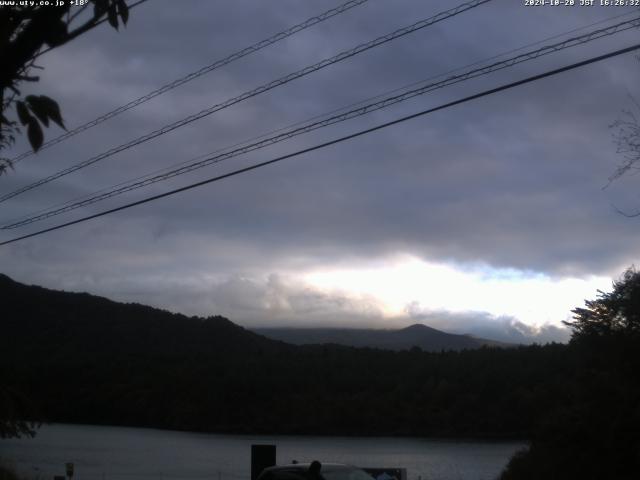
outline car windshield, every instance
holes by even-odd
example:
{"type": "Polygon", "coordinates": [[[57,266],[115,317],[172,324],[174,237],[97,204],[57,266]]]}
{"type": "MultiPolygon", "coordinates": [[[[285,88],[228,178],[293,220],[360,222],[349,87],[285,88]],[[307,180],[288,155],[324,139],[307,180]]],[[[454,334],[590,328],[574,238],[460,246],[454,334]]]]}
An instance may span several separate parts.
{"type": "Polygon", "coordinates": [[[324,466],[320,472],[320,478],[316,475],[312,474],[305,469],[293,468],[295,469],[279,469],[270,471],[266,471],[260,476],[258,480],[372,480],[371,476],[362,470],[354,467],[344,466],[324,466]]]}
{"type": "Polygon", "coordinates": [[[335,468],[328,467],[322,469],[321,473],[322,477],[326,480],[372,480],[371,476],[362,470],[357,468],[351,468],[347,467],[335,468]]]}

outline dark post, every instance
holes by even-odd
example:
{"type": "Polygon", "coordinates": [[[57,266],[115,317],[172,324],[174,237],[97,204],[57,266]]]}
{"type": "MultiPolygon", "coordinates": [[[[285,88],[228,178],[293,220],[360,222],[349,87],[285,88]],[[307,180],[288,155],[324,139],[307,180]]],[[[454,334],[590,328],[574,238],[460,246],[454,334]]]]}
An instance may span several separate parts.
{"type": "Polygon", "coordinates": [[[73,477],[74,473],[74,463],[70,462],[66,462],[68,463],[65,463],[66,474],[69,480],[73,477]]]}
{"type": "Polygon", "coordinates": [[[276,445],[251,445],[251,480],[256,480],[259,475],[265,468],[276,465],[276,445]]]}

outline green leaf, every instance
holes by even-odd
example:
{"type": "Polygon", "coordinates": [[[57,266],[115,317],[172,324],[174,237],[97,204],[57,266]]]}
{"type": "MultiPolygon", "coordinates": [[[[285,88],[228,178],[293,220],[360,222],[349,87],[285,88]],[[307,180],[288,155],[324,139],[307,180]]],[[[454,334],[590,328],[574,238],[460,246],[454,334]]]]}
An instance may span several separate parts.
{"type": "Polygon", "coordinates": [[[32,118],[28,125],[27,130],[27,135],[30,143],[34,151],[38,151],[42,145],[44,140],[44,136],[41,128],[39,124],[36,120],[32,118]]]}
{"type": "Polygon", "coordinates": [[[43,33],[43,39],[49,46],[53,47],[58,46],[64,44],[67,40],[68,36],[67,25],[63,20],[59,19],[55,19],[47,24],[46,30],[43,33]]]}
{"type": "Polygon", "coordinates": [[[94,0],[94,20],[98,20],[107,10],[108,6],[108,1],[106,0],[94,0]]]}
{"type": "Polygon", "coordinates": [[[109,8],[107,12],[108,16],[108,21],[111,26],[117,30],[118,30],[118,21],[116,5],[112,3],[109,7],[109,8]]]}
{"type": "Polygon", "coordinates": [[[66,130],[65,126],[62,119],[59,106],[57,102],[49,97],[42,95],[38,96],[28,96],[27,99],[34,112],[38,115],[36,111],[32,107],[37,104],[37,108],[44,113],[46,117],[54,122],[62,128],[66,130]]]}
{"type": "Polygon", "coordinates": [[[25,99],[31,111],[35,114],[38,119],[43,124],[47,127],[49,126],[49,120],[47,110],[43,104],[43,103],[39,101],[39,97],[32,95],[28,95],[25,99]]]}
{"type": "Polygon", "coordinates": [[[2,174],[6,174],[6,173],[10,167],[11,170],[15,170],[13,163],[10,159],[6,158],[1,158],[0,161],[0,177],[2,174]]]}
{"type": "Polygon", "coordinates": [[[125,1],[126,0],[117,0],[117,6],[118,12],[121,18],[124,25],[126,25],[128,21],[129,15],[129,8],[125,1]]]}
{"type": "Polygon", "coordinates": [[[16,109],[18,117],[22,125],[26,125],[33,119],[28,110],[24,102],[20,101],[16,101],[16,109]]]}

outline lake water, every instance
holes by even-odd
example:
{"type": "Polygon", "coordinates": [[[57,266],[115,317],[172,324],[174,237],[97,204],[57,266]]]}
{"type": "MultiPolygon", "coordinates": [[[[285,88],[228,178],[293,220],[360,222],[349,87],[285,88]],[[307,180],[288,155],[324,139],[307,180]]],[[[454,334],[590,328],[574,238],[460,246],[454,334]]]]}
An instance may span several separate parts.
{"type": "Polygon", "coordinates": [[[34,439],[0,439],[0,459],[34,480],[52,480],[53,475],[64,475],[64,462],[75,462],[74,480],[250,480],[250,445],[255,444],[275,444],[277,448],[277,461],[280,465],[295,460],[301,462],[313,461],[345,463],[367,467],[406,467],[408,480],[488,480],[496,478],[513,453],[525,445],[520,442],[443,441],[427,439],[377,437],[379,438],[345,437],[220,435],[133,428],[53,424],[43,426],[34,439]]]}

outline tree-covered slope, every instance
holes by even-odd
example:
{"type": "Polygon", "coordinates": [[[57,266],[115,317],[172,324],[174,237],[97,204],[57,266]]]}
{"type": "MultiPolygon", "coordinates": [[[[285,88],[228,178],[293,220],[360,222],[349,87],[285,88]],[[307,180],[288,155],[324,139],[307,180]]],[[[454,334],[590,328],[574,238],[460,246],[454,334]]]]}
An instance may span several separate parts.
{"type": "Polygon", "coordinates": [[[3,311],[0,342],[0,379],[32,400],[43,419],[55,421],[133,425],[220,432],[305,433],[375,435],[386,434],[474,436],[528,436],[536,421],[551,405],[567,396],[566,383],[572,372],[565,345],[503,349],[485,348],[460,352],[432,353],[417,350],[400,352],[333,346],[297,347],[266,339],[219,317],[193,318],[135,304],[124,304],[85,294],[69,293],[18,284],[5,277],[0,280],[0,295],[3,311]]]}

